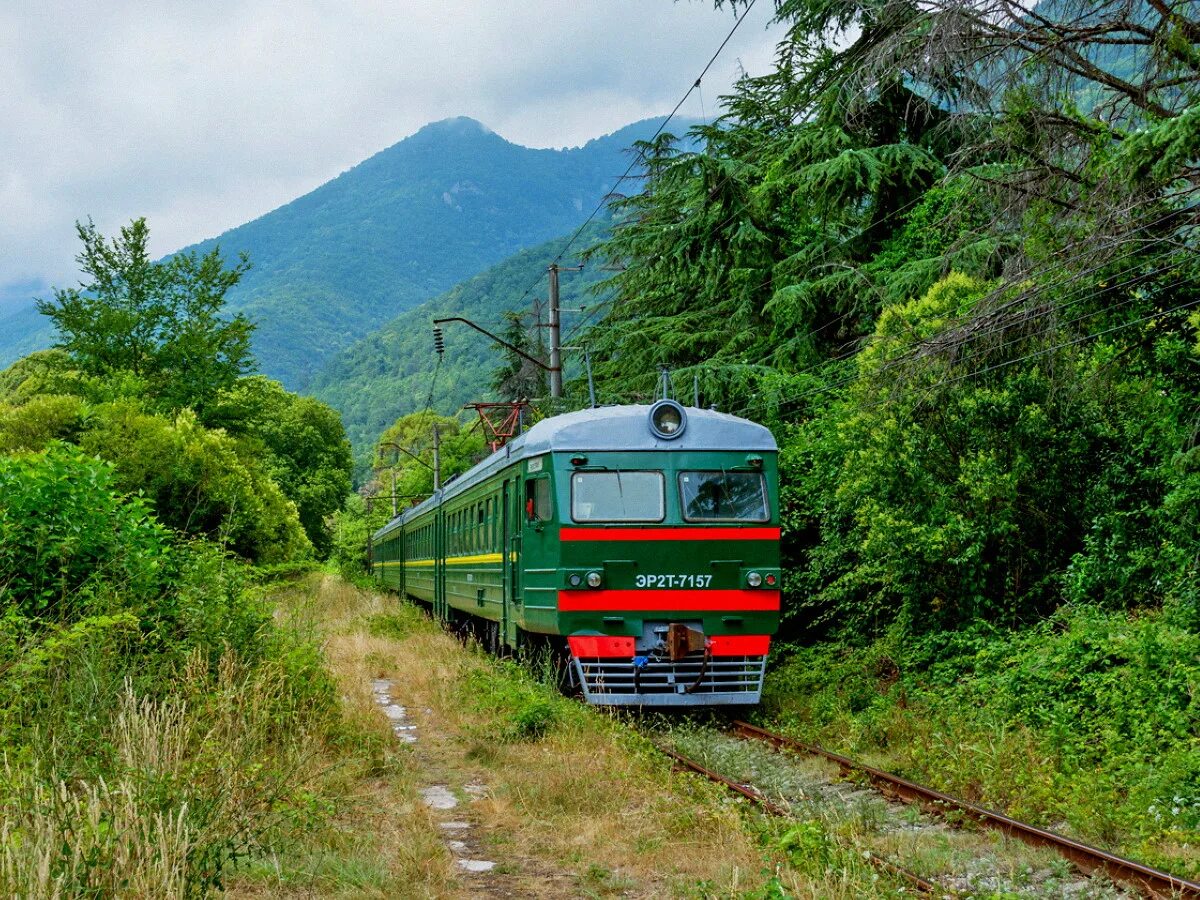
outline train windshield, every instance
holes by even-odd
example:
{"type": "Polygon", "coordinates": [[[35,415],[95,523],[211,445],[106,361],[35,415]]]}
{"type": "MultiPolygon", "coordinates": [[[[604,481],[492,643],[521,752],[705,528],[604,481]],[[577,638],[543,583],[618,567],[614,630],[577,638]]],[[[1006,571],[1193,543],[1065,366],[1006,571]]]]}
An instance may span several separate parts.
{"type": "Polygon", "coordinates": [[[735,521],[766,522],[769,518],[764,475],[756,472],[690,471],[679,474],[679,481],[684,518],[688,521],[735,521]]]}
{"type": "Polygon", "coordinates": [[[658,522],[664,519],[664,478],[660,472],[634,471],[576,472],[572,477],[572,516],[575,522],[658,522]]]}

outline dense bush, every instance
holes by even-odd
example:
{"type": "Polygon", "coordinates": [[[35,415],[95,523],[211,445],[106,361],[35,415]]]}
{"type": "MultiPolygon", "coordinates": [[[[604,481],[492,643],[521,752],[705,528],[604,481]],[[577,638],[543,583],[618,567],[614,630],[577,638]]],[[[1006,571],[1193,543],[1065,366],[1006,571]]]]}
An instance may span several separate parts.
{"type": "Polygon", "coordinates": [[[113,462],[125,490],[144,492],[162,522],[185,534],[202,536],[218,542],[247,558],[268,564],[306,555],[312,549],[300,525],[296,508],[253,456],[241,453],[235,440],[223,432],[204,428],[190,411],[183,411],[172,420],[142,412],[135,404],[119,403],[96,408],[89,430],[80,437],[80,445],[89,452],[113,462]]]}
{"type": "Polygon", "coordinates": [[[319,401],[287,392],[279,383],[261,376],[242,378],[216,398],[204,421],[208,426],[223,428],[240,439],[242,457],[256,459],[287,498],[295,504],[300,523],[319,556],[323,558],[330,553],[332,538],[329,521],[350,493],[353,464],[350,445],[338,413],[319,401]]]}
{"type": "Polygon", "coordinates": [[[215,540],[253,562],[274,563],[311,555],[314,543],[322,555],[330,550],[330,519],[349,491],[352,461],[337,414],[321,403],[285,392],[278,384],[259,377],[243,379],[213,401],[207,423],[187,408],[172,414],[156,412],[143,396],[141,380],[131,375],[86,376],[73,369],[66,355],[53,351],[24,359],[0,375],[0,452],[43,449],[54,440],[70,442],[115,464],[118,486],[128,492],[142,492],[159,521],[185,534],[215,540]]]}
{"type": "Polygon", "coordinates": [[[41,452],[0,457],[0,748],[7,760],[0,770],[0,893],[26,896],[197,896],[220,884],[232,864],[253,850],[259,835],[306,809],[301,782],[320,731],[337,728],[337,697],[317,649],[273,625],[268,607],[248,584],[243,565],[214,542],[185,539],[153,520],[147,500],[121,492],[117,469],[66,444],[52,444],[41,452]]]}
{"type": "Polygon", "coordinates": [[[30,619],[66,624],[118,602],[124,608],[142,609],[162,596],[173,567],[169,532],[153,519],[145,502],[139,498],[125,499],[115,492],[116,477],[112,467],[64,445],[56,445],[41,453],[0,457],[0,609],[30,619]]]}

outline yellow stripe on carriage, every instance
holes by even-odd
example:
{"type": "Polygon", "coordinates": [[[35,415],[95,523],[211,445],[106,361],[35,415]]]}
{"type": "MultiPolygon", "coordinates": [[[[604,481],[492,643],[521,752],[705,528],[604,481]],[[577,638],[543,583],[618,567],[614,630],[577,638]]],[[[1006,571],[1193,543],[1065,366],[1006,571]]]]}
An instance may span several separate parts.
{"type": "MultiPolygon", "coordinates": [[[[500,552],[467,556],[450,557],[445,560],[446,565],[461,565],[484,564],[492,563],[499,564],[503,562],[503,556],[500,552]]],[[[376,563],[376,565],[387,566],[396,566],[429,567],[434,566],[436,561],[432,559],[424,559],[422,560],[400,561],[387,561],[376,563]]],[[[516,553],[510,555],[512,560],[516,561],[516,553]]]]}

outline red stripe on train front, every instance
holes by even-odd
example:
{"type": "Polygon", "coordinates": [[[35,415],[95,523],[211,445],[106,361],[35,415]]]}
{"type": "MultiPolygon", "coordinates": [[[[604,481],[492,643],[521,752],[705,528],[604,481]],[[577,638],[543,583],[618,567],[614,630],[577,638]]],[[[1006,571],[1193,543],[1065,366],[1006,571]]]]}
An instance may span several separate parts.
{"type": "Polygon", "coordinates": [[[622,590],[558,591],[558,609],[563,612],[634,611],[778,611],[780,607],[780,591],[734,589],[730,590],[622,590]]]}
{"type": "Polygon", "coordinates": [[[579,658],[604,658],[617,657],[632,658],[636,651],[635,639],[632,637],[618,636],[582,635],[568,637],[568,642],[572,655],[579,658]]]}
{"type": "Polygon", "coordinates": [[[561,527],[559,535],[561,541],[651,541],[710,540],[780,540],[780,531],[779,527],[728,527],[695,526],[691,527],[659,527],[611,528],[561,527]]]}
{"type": "Polygon", "coordinates": [[[713,656],[761,656],[769,654],[770,636],[766,635],[717,635],[710,638],[710,651],[713,656]]]}
{"type": "MultiPolygon", "coordinates": [[[[632,658],[636,651],[634,638],[625,636],[580,635],[567,637],[572,655],[579,658],[632,658]]],[[[769,651],[770,639],[769,635],[720,635],[709,638],[709,650],[714,657],[737,656],[766,656],[769,651]]]]}

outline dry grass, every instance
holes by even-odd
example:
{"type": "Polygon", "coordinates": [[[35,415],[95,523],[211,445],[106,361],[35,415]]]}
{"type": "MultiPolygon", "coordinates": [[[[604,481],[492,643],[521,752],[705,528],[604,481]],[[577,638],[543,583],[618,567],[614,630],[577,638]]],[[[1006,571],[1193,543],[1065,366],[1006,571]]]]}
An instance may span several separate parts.
{"type": "Polygon", "coordinates": [[[228,654],[212,678],[200,656],[194,656],[182,674],[175,699],[157,701],[138,696],[127,681],[111,721],[98,736],[113,749],[109,775],[67,781],[48,776],[44,768],[55,763],[54,746],[40,748],[44,757],[4,762],[0,780],[0,894],[28,898],[52,898],[82,895],[169,898],[193,896],[218,883],[230,861],[248,851],[257,836],[275,828],[278,804],[287,802],[297,787],[315,778],[313,740],[301,731],[281,740],[277,729],[282,698],[289,693],[283,674],[269,665],[246,671],[228,654]],[[183,697],[204,697],[193,709],[183,697]]]}
{"type": "Polygon", "coordinates": [[[228,894],[233,897],[445,897],[457,894],[450,858],[436,824],[417,794],[419,773],[408,749],[398,746],[370,694],[369,657],[391,649],[386,641],[371,637],[362,630],[364,617],[380,607],[380,600],[363,594],[336,578],[315,576],[277,593],[278,615],[285,627],[318,637],[342,699],[343,739],[324,750],[325,773],[314,790],[314,800],[320,807],[305,828],[302,823],[277,838],[264,857],[230,883],[228,894]]]}

